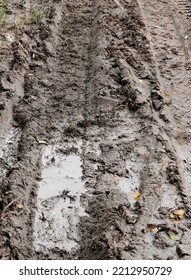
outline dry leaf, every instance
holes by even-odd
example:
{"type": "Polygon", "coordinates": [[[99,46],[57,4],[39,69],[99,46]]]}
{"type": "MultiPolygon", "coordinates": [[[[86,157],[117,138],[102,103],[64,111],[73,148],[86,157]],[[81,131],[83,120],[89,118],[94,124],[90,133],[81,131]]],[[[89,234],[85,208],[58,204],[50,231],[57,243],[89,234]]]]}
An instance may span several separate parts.
{"type": "Polygon", "coordinates": [[[180,219],[184,217],[183,216],[185,213],[185,211],[181,209],[176,209],[178,210],[175,210],[169,214],[170,218],[174,219],[175,218],[178,216],[180,219]]]}
{"type": "Polygon", "coordinates": [[[187,62],[191,63],[191,59],[190,57],[187,61],[187,62]]]}
{"type": "Polygon", "coordinates": [[[155,230],[156,229],[156,225],[150,225],[148,226],[149,230],[155,230]]]}
{"type": "Polygon", "coordinates": [[[175,210],[173,213],[173,214],[179,216],[177,217],[182,218],[185,212],[184,210],[180,209],[179,210],[175,210]]]}
{"type": "Polygon", "coordinates": [[[173,213],[171,213],[169,214],[170,218],[174,219],[173,218],[175,217],[173,213]]]}
{"type": "Polygon", "coordinates": [[[33,53],[32,56],[33,59],[36,58],[36,54],[33,53]]]}
{"type": "Polygon", "coordinates": [[[18,204],[15,206],[19,209],[23,209],[24,207],[25,206],[21,203],[19,204],[18,204]]]}
{"type": "Polygon", "coordinates": [[[139,194],[141,193],[137,192],[133,195],[133,199],[135,200],[141,195],[139,194]]]}

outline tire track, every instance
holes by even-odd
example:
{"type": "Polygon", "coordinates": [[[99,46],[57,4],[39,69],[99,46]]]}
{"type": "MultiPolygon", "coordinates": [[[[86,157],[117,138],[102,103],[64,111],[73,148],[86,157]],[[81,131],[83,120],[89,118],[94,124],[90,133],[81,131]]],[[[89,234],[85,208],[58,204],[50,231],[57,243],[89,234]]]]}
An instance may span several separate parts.
{"type": "Polygon", "coordinates": [[[190,1],[186,0],[174,0],[176,1],[172,1],[180,8],[179,12],[183,15],[184,18],[186,16],[187,19],[190,20],[191,14],[191,5],[190,1]]]}
{"type": "MultiPolygon", "coordinates": [[[[153,258],[161,258],[160,251],[152,244],[160,237],[159,246],[165,246],[162,239],[165,231],[169,229],[168,214],[162,213],[162,207],[168,207],[167,212],[174,207],[179,201],[175,202],[174,197],[177,193],[172,189],[167,192],[172,197],[172,204],[168,206],[168,201],[165,195],[169,186],[165,168],[159,167],[163,161],[167,163],[173,158],[172,147],[168,146],[169,152],[164,151],[164,146],[169,142],[165,138],[162,127],[158,123],[155,117],[150,98],[150,87],[157,86],[156,72],[153,66],[148,41],[141,29],[145,26],[140,17],[138,6],[133,2],[129,1],[128,3],[120,1],[124,11],[123,15],[120,5],[112,6],[99,2],[100,7],[99,18],[103,19],[99,25],[99,33],[102,37],[95,37],[99,47],[101,41],[106,42],[90,59],[91,65],[95,65],[92,61],[97,62],[97,69],[103,70],[93,75],[89,71],[92,78],[90,92],[94,83],[94,93],[89,95],[97,96],[102,103],[96,104],[96,108],[89,106],[90,110],[88,114],[90,118],[88,123],[97,118],[96,124],[87,127],[87,145],[93,153],[88,152],[87,169],[92,173],[84,173],[88,179],[87,186],[93,195],[87,210],[90,216],[82,221],[84,225],[84,242],[80,255],[85,259],[93,258],[104,259],[131,259],[148,258],[149,252],[153,253],[153,258]],[[103,103],[104,98],[101,94],[104,85],[108,98],[112,99],[112,91],[108,89],[108,81],[113,83],[116,88],[113,95],[119,102],[119,107],[112,104],[103,103]],[[148,231],[149,224],[155,224],[160,229],[153,242],[153,237],[148,231]],[[139,190],[142,195],[136,204],[131,197],[139,190]],[[100,73],[108,78],[101,84],[100,73]],[[107,12],[111,6],[113,10],[111,14],[107,12]],[[124,191],[123,196],[119,191],[120,187],[124,191]],[[129,26],[128,33],[125,26],[129,26]],[[115,42],[112,47],[111,40],[115,42]],[[103,54],[99,60],[96,58],[103,54]],[[91,134],[91,141],[88,140],[91,134]],[[136,22],[135,26],[132,22],[136,22]],[[123,105],[121,109],[121,101],[123,105]]],[[[172,250],[166,249],[164,253],[166,257],[173,256],[176,250],[175,245],[172,250]]]]}
{"type": "Polygon", "coordinates": [[[49,82],[53,85],[48,103],[49,104],[47,117],[50,124],[56,123],[56,132],[52,138],[54,142],[51,149],[50,159],[54,157],[57,163],[57,169],[55,169],[55,162],[52,166],[53,170],[57,170],[57,173],[65,174],[64,179],[53,175],[53,180],[56,182],[60,180],[63,182],[60,186],[60,192],[56,192],[44,201],[39,195],[39,209],[45,217],[45,224],[39,227],[41,218],[37,216],[36,227],[36,249],[37,257],[45,259],[50,255],[57,259],[64,256],[64,258],[77,258],[76,252],[79,246],[80,239],[80,235],[78,223],[81,216],[86,215],[82,205],[86,202],[83,198],[85,190],[80,177],[82,176],[81,161],[86,143],[85,136],[85,129],[81,124],[85,122],[86,110],[87,80],[89,63],[88,59],[89,55],[89,47],[91,36],[93,5],[93,1],[82,1],[79,3],[72,1],[70,3],[64,2],[62,6],[62,23],[59,29],[59,39],[55,57],[49,61],[50,67],[49,72],[51,73],[48,78],[49,82]],[[55,211],[55,217],[51,218],[49,213],[55,211]],[[71,169],[67,169],[65,162],[69,163],[71,169]],[[42,206],[49,201],[50,206],[46,207],[42,206]],[[57,252],[54,251],[57,247],[57,252]]]}
{"type": "MultiPolygon", "coordinates": [[[[180,198],[178,207],[184,208],[187,213],[185,217],[189,218],[190,206],[190,178],[190,167],[189,160],[190,156],[189,142],[186,135],[189,131],[190,109],[189,111],[190,103],[188,87],[190,87],[190,71],[188,65],[188,60],[190,56],[190,46],[187,40],[189,34],[187,30],[185,21],[183,21],[181,16],[176,16],[178,12],[172,1],[170,4],[166,2],[160,3],[156,2],[148,3],[143,3],[142,1],[138,1],[143,13],[144,19],[147,24],[147,28],[155,61],[160,85],[160,89],[165,99],[165,103],[168,104],[165,108],[165,113],[167,117],[165,125],[162,123],[160,119],[158,120],[165,131],[167,138],[167,142],[171,145],[174,156],[174,172],[181,177],[176,181],[171,181],[177,185],[177,194],[180,198]],[[183,137],[179,137],[181,133],[183,137]],[[172,101],[172,104],[169,108],[169,106],[172,101]],[[160,17],[160,23],[158,20],[160,17]]],[[[181,230],[183,234],[182,237],[181,244],[177,245],[176,252],[182,257],[190,254],[185,247],[188,231],[181,230]]],[[[188,222],[186,218],[183,222],[186,226],[188,222]]],[[[170,246],[169,253],[173,247],[170,246]]]]}
{"type": "Polygon", "coordinates": [[[191,31],[190,18],[189,14],[191,11],[191,6],[189,2],[187,1],[174,1],[169,4],[169,9],[171,10],[171,14],[178,33],[180,38],[180,40],[184,49],[187,60],[189,60],[191,55],[191,31]]]}

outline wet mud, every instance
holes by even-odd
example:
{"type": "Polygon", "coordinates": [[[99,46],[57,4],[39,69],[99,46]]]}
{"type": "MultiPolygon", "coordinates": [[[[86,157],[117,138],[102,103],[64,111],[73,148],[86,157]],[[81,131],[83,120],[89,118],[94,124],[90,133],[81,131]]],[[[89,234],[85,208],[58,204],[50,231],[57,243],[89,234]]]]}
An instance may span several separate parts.
{"type": "Polygon", "coordinates": [[[4,8],[6,16],[1,19],[0,44],[0,206],[1,221],[0,252],[1,259],[151,259],[191,259],[191,148],[190,144],[191,126],[191,101],[190,97],[191,71],[191,2],[187,0],[166,1],[148,0],[67,1],[63,0],[48,1],[19,1],[9,0],[4,8]]]}

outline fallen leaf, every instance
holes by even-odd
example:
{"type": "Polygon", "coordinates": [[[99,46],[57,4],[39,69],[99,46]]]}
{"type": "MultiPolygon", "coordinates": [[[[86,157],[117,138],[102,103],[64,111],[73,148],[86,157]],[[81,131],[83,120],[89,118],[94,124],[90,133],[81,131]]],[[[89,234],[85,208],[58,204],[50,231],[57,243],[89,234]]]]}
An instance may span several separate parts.
{"type": "Polygon", "coordinates": [[[39,140],[38,143],[41,144],[47,144],[47,142],[43,140],[39,140]]]}
{"type": "Polygon", "coordinates": [[[133,195],[133,199],[135,200],[141,195],[139,194],[141,193],[137,192],[133,195]]]}
{"type": "Polygon", "coordinates": [[[19,209],[23,209],[24,207],[25,206],[21,203],[20,203],[15,206],[19,209]]]}
{"type": "Polygon", "coordinates": [[[53,209],[50,213],[51,218],[52,217],[56,216],[56,211],[54,210],[53,209]]]}
{"type": "Polygon", "coordinates": [[[182,218],[185,212],[184,210],[180,209],[179,210],[175,210],[173,213],[173,214],[179,216],[177,217],[182,218]]]}
{"type": "Polygon", "coordinates": [[[178,241],[180,240],[180,236],[171,231],[168,231],[168,234],[171,240],[178,241]]]}
{"type": "Polygon", "coordinates": [[[170,218],[174,219],[173,218],[175,217],[173,213],[172,212],[169,214],[170,218]]]}
{"type": "Polygon", "coordinates": [[[187,61],[187,62],[191,63],[191,59],[190,57],[187,61]]]}
{"type": "Polygon", "coordinates": [[[153,252],[148,252],[147,258],[150,260],[153,260],[154,258],[153,254],[151,253],[153,252]]]}
{"type": "Polygon", "coordinates": [[[157,228],[156,225],[149,225],[148,228],[150,230],[155,230],[157,228]]]}
{"type": "Polygon", "coordinates": [[[35,57],[36,59],[36,54],[34,52],[32,55],[33,60],[35,57]]]}

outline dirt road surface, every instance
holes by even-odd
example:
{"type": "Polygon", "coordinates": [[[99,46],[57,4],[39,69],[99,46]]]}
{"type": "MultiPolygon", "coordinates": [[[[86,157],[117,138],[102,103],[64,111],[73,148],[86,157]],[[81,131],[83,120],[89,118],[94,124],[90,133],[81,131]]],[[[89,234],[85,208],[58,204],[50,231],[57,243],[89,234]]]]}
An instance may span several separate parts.
{"type": "Polygon", "coordinates": [[[191,131],[191,0],[92,0],[68,1],[62,0],[32,1],[1,0],[0,5],[0,194],[1,229],[0,240],[0,255],[2,259],[151,259],[191,259],[191,147],[190,143],[191,131]]]}

